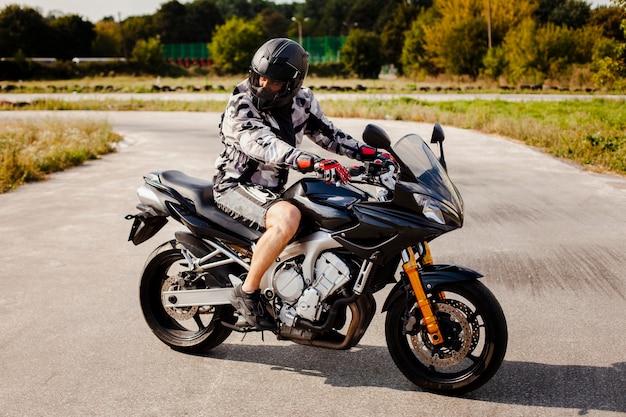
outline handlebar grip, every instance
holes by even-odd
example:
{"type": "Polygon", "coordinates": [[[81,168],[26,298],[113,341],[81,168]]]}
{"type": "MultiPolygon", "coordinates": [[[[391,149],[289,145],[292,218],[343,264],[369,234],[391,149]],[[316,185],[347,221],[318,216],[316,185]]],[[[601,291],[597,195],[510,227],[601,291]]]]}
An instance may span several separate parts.
{"type": "Polygon", "coordinates": [[[358,176],[366,172],[366,170],[364,166],[353,165],[353,166],[349,168],[349,174],[352,176],[358,176]]]}

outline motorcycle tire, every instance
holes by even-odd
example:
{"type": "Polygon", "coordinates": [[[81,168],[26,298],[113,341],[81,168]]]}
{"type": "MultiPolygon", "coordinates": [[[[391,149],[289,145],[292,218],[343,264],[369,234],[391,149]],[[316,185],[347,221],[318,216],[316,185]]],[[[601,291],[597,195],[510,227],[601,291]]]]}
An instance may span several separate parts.
{"type": "Polygon", "coordinates": [[[225,305],[205,307],[185,307],[173,308],[164,306],[162,300],[162,292],[170,289],[178,280],[179,273],[187,269],[185,260],[181,252],[182,245],[173,240],[163,244],[152,252],[145,265],[140,284],[140,302],[145,320],[153,332],[161,341],[175,350],[190,353],[205,352],[221,344],[230,334],[232,330],[222,325],[222,321],[234,324],[236,320],[233,306],[225,305]]]}
{"type": "Polygon", "coordinates": [[[441,345],[434,345],[429,338],[413,293],[405,293],[395,299],[387,314],[385,326],[387,344],[391,357],[402,373],[411,381],[424,390],[446,395],[457,396],[475,390],[487,382],[499,368],[505,356],[508,338],[506,320],[500,304],[488,288],[478,281],[462,281],[438,285],[429,297],[444,341],[441,345]]]}

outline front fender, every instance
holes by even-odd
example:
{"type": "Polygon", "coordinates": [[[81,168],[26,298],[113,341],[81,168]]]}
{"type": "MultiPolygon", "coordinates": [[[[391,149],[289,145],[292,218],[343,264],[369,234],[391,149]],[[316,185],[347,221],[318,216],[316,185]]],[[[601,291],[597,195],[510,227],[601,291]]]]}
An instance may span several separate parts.
{"type": "MultiPolygon", "coordinates": [[[[478,279],[483,275],[471,269],[461,266],[449,264],[441,264],[437,265],[428,265],[423,267],[419,270],[422,283],[427,293],[431,290],[444,283],[466,281],[478,279]]],[[[405,292],[403,288],[408,284],[401,279],[393,288],[385,301],[382,310],[383,312],[388,311],[389,307],[400,297],[405,297],[405,292]]]]}

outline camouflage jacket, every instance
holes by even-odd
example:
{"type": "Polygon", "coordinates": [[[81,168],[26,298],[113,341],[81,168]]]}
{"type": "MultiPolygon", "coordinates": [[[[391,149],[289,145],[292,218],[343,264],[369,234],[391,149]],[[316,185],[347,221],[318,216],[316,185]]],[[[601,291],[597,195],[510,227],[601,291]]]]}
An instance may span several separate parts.
{"type": "Polygon", "coordinates": [[[219,191],[232,187],[240,182],[255,184],[275,190],[280,190],[287,181],[288,170],[297,168],[296,161],[299,155],[306,153],[298,149],[305,135],[322,147],[337,154],[356,159],[361,143],[337,128],[324,115],[311,90],[303,87],[294,98],[291,108],[291,125],[281,128],[280,117],[272,113],[277,110],[262,112],[254,107],[246,80],[235,87],[220,123],[220,136],[225,148],[215,163],[216,174],[214,179],[215,189],[219,191]]]}

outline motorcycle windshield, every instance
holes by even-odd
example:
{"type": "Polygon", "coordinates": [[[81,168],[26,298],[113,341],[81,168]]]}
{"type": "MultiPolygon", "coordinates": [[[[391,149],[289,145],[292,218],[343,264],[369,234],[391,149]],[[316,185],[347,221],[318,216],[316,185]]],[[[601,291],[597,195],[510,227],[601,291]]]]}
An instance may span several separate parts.
{"type": "Polygon", "coordinates": [[[418,134],[410,134],[401,138],[393,147],[395,153],[401,158],[403,163],[410,169],[413,176],[417,180],[418,188],[418,193],[435,199],[446,205],[460,215],[463,211],[463,202],[460,194],[456,187],[450,179],[446,171],[430,148],[418,134]]]}

